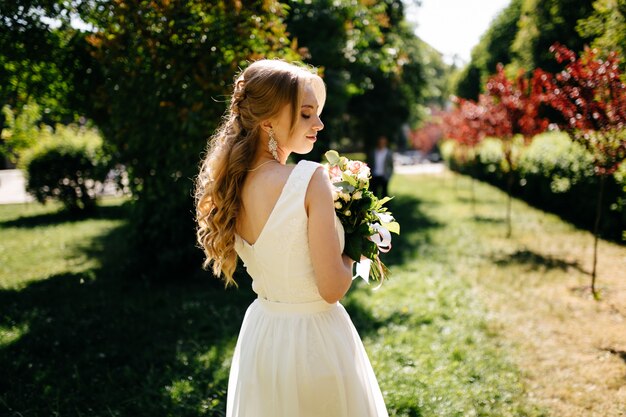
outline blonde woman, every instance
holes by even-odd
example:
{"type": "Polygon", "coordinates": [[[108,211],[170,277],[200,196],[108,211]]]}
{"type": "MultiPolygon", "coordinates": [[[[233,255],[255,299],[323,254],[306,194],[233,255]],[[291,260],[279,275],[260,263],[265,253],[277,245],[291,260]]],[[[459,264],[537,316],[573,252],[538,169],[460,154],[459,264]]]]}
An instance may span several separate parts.
{"type": "Polygon", "coordinates": [[[230,105],[221,125],[210,141],[196,183],[197,238],[206,255],[204,266],[211,267],[214,274],[223,277],[227,285],[234,284],[233,275],[239,255],[253,280],[252,286],[258,297],[246,311],[232,361],[228,387],[226,415],[230,417],[377,417],[388,416],[380,389],[361,341],[347,313],[339,301],[350,287],[353,261],[343,253],[343,228],[334,214],[331,186],[328,176],[320,164],[304,160],[294,166],[285,164],[290,153],[306,154],[312,150],[318,133],[324,126],[320,118],[326,95],[323,81],[308,69],[278,60],[261,60],[251,64],[236,80],[230,105]]]}

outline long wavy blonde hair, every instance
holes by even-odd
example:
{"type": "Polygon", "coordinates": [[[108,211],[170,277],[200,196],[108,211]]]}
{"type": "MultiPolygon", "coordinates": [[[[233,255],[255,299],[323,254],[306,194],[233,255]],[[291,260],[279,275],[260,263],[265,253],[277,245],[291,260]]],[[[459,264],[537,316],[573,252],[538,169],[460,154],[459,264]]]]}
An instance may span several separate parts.
{"type": "Polygon", "coordinates": [[[251,64],[236,78],[230,104],[219,127],[209,141],[195,184],[197,239],[206,256],[202,267],[207,270],[211,265],[213,274],[224,279],[226,286],[236,283],[233,277],[237,262],[235,247],[236,220],[241,211],[241,190],[259,143],[261,122],[274,117],[289,103],[291,114],[290,136],[298,120],[304,83],[310,83],[317,98],[320,113],[325,101],[325,89],[323,81],[315,74],[313,69],[277,60],[260,60],[251,64]]]}

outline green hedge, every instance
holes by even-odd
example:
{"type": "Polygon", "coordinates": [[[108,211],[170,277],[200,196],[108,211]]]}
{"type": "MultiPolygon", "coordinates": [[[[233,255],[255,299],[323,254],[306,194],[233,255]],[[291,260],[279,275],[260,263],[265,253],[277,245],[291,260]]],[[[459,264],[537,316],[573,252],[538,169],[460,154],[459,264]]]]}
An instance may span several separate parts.
{"type": "Polygon", "coordinates": [[[37,199],[40,203],[44,203],[50,199],[57,200],[61,202],[67,210],[74,212],[87,212],[95,208],[98,188],[101,187],[109,170],[109,160],[104,152],[102,140],[97,132],[87,129],[74,126],[63,126],[59,125],[54,132],[42,130],[37,145],[25,152],[21,161],[20,166],[25,170],[27,179],[27,191],[37,199]]]}
{"type": "MultiPolygon", "coordinates": [[[[557,214],[581,227],[592,229],[595,216],[598,193],[599,179],[595,176],[591,155],[579,144],[571,140],[567,134],[560,132],[548,132],[536,136],[530,145],[524,147],[519,141],[515,148],[518,153],[517,166],[514,172],[515,180],[513,195],[537,207],[557,214]]],[[[452,141],[445,141],[442,147],[443,158],[451,169],[506,189],[507,166],[504,160],[501,140],[494,138],[487,138],[475,149],[467,151],[452,141]]],[[[626,228],[626,165],[622,165],[616,173],[608,178],[602,209],[601,236],[608,239],[621,240],[626,228]]]]}

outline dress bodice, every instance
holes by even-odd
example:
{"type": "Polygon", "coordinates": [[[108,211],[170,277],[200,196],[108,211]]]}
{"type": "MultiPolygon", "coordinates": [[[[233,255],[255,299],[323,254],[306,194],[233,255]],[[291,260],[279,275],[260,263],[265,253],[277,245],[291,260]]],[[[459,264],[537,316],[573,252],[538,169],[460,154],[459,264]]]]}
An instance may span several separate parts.
{"type": "MultiPolygon", "coordinates": [[[[235,248],[247,271],[253,280],[252,289],[261,297],[271,301],[290,303],[300,303],[316,301],[321,299],[315,280],[313,268],[311,261],[308,240],[308,220],[305,208],[305,194],[312,176],[320,164],[310,161],[302,160],[294,167],[287,180],[276,203],[255,243],[252,245],[236,234],[235,248]]],[[[344,229],[335,215],[335,228],[340,240],[341,250],[344,246],[344,229]]]]}

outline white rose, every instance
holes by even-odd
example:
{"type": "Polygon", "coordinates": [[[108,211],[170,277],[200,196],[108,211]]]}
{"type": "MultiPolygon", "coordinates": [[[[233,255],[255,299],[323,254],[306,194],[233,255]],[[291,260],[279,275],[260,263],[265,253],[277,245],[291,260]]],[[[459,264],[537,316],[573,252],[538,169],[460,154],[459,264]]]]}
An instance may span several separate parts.
{"type": "Polygon", "coordinates": [[[347,193],[343,193],[342,191],[341,196],[341,197],[344,201],[348,202],[350,199],[350,195],[347,193]]]}
{"type": "Polygon", "coordinates": [[[349,210],[345,210],[344,213],[344,215],[349,216],[351,215],[351,211],[349,210]]]}
{"type": "Polygon", "coordinates": [[[362,198],[362,192],[363,191],[360,190],[356,191],[353,195],[353,199],[357,200],[362,198]]]}
{"type": "Polygon", "coordinates": [[[341,202],[338,201],[334,203],[335,208],[337,209],[341,209],[342,207],[342,206],[341,202]]]}

